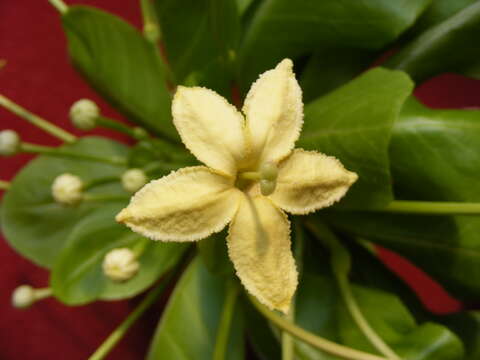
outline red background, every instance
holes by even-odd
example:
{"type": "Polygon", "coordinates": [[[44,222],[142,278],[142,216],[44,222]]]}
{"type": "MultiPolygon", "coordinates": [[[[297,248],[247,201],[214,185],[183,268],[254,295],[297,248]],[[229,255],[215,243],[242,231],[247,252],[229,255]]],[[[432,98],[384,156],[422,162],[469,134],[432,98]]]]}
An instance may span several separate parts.
{"type": "MultiPolygon", "coordinates": [[[[0,92],[31,111],[78,135],[82,135],[70,125],[67,116],[70,105],[80,98],[87,97],[97,101],[106,115],[117,118],[121,117],[96,95],[74,71],[68,61],[65,42],[57,12],[44,0],[2,0],[0,4],[0,59],[5,59],[7,64],[0,72],[0,92]]],[[[5,360],[16,359],[28,360],[39,359],[86,359],[139,301],[101,302],[86,306],[71,308],[62,305],[52,299],[46,300],[25,311],[13,310],[10,305],[10,296],[13,289],[21,284],[30,284],[37,287],[48,287],[48,273],[32,264],[14,252],[4,240],[0,240],[0,358],[5,360]]],[[[480,82],[453,75],[444,75],[421,86],[416,92],[423,102],[433,107],[478,107],[480,103],[480,82]]],[[[426,276],[414,268],[409,263],[388,251],[382,249],[382,255],[392,269],[399,269],[403,277],[412,284],[426,304],[437,313],[457,310],[460,304],[444,294],[439,286],[431,283],[426,276]]],[[[126,360],[143,358],[161,310],[160,305],[156,305],[135,324],[121,343],[110,355],[109,359],[126,360]]],[[[0,108],[0,129],[10,128],[18,131],[24,140],[42,145],[58,145],[58,140],[0,108]]],[[[137,26],[141,23],[138,1],[100,0],[82,0],[83,4],[95,5],[121,16],[137,26]]],[[[0,179],[9,180],[30,158],[24,155],[0,160],[0,179]]],[[[105,131],[94,131],[124,141],[124,137],[105,131]]],[[[66,1],[71,4],[78,1],[66,1]]]]}

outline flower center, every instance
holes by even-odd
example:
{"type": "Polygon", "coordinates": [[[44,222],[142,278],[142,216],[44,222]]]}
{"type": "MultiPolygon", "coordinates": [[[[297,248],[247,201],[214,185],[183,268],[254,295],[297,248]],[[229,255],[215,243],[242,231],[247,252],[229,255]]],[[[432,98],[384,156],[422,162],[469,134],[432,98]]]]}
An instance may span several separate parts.
{"type": "Polygon", "coordinates": [[[249,187],[255,183],[259,181],[261,193],[266,196],[267,196],[273,193],[276,187],[276,182],[278,174],[278,169],[276,165],[272,162],[267,162],[262,164],[257,171],[246,171],[238,173],[236,182],[235,186],[242,190],[244,190],[249,187]]]}

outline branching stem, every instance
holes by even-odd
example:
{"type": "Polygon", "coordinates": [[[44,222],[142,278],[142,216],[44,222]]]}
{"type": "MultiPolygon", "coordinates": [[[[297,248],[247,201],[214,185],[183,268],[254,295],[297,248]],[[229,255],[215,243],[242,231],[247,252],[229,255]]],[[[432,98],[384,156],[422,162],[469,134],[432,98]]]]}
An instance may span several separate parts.
{"type": "Polygon", "coordinates": [[[0,105],[13,113],[50,134],[58,138],[63,141],[68,143],[72,143],[76,140],[75,136],[44,119],[28,111],[4,96],[0,94],[0,105]]]}

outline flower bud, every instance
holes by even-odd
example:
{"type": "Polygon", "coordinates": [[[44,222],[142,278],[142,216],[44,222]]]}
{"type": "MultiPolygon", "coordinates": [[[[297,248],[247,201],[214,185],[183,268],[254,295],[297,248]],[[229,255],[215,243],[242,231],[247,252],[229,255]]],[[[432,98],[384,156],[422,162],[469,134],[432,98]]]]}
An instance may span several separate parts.
{"type": "Polygon", "coordinates": [[[128,170],[123,174],[121,179],[122,181],[122,185],[126,191],[133,192],[137,191],[146,184],[148,180],[146,175],[144,171],[136,168],[133,168],[128,170]]]}
{"type": "Polygon", "coordinates": [[[267,162],[263,164],[262,164],[260,168],[260,172],[262,179],[268,180],[270,181],[274,181],[277,179],[278,173],[278,169],[276,165],[272,162],[267,162]]]}
{"type": "Polygon", "coordinates": [[[0,132],[0,155],[4,156],[8,156],[16,154],[20,149],[21,141],[19,136],[16,131],[10,130],[4,130],[0,132]]]}
{"type": "Polygon", "coordinates": [[[261,181],[260,179],[260,188],[262,195],[267,196],[273,193],[276,187],[276,181],[271,181],[262,179],[261,181]]]}
{"type": "Polygon", "coordinates": [[[17,308],[24,309],[30,307],[36,301],[35,290],[34,288],[28,285],[22,285],[17,287],[12,294],[11,301],[13,306],[17,308]]]}
{"type": "Polygon", "coordinates": [[[81,179],[77,176],[67,173],[66,173],[56,177],[52,185],[52,195],[56,202],[65,205],[76,205],[81,201],[82,197],[82,191],[83,183],[81,179]]]}
{"type": "Polygon", "coordinates": [[[139,264],[134,253],[131,249],[127,248],[119,248],[109,251],[104,259],[103,264],[103,270],[105,275],[111,280],[115,282],[123,282],[128,280],[135,276],[139,269],[139,264]]]}
{"type": "Polygon", "coordinates": [[[96,125],[96,120],[100,115],[100,111],[96,103],[91,100],[87,99],[82,99],[77,101],[71,106],[70,111],[70,118],[73,124],[78,128],[82,130],[89,130],[93,129],[96,125]]]}

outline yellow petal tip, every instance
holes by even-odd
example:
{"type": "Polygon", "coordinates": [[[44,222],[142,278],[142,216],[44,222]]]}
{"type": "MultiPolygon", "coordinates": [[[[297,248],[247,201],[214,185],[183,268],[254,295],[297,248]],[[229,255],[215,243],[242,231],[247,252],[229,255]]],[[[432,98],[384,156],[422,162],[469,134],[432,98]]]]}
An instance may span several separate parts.
{"type": "Polygon", "coordinates": [[[277,69],[281,69],[290,70],[290,72],[293,68],[293,63],[291,59],[287,58],[285,58],[276,66],[277,69]]]}
{"type": "Polygon", "coordinates": [[[130,217],[130,213],[128,209],[126,208],[124,208],[121,212],[116,215],[115,220],[120,223],[125,223],[130,217]]]}

